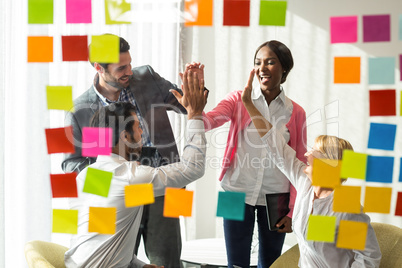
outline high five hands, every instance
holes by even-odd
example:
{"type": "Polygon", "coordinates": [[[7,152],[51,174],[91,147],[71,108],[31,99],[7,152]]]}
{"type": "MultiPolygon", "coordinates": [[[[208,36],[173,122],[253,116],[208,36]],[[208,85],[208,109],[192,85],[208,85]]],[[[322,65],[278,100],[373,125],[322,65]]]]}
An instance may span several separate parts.
{"type": "Polygon", "coordinates": [[[246,108],[251,104],[252,104],[251,96],[252,90],[252,85],[254,77],[255,72],[254,69],[252,69],[249,75],[249,76],[248,80],[241,97],[243,103],[246,108]]]}

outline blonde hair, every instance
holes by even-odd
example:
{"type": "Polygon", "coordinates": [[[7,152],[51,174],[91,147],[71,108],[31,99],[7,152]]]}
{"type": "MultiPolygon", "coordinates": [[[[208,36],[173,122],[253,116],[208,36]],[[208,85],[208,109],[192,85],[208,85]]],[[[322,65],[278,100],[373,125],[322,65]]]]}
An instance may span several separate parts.
{"type": "Polygon", "coordinates": [[[323,154],[324,158],[338,160],[342,159],[343,150],[347,149],[348,150],[352,150],[353,152],[353,148],[351,144],[346,140],[337,137],[335,136],[321,135],[317,137],[316,136],[315,143],[316,145],[318,150],[323,154]]]}

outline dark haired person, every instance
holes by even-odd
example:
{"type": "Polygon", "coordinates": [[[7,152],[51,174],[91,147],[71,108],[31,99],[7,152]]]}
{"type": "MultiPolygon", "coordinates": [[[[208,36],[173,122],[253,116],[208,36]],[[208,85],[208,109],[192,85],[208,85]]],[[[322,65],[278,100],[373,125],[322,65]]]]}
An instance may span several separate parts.
{"type": "Polygon", "coordinates": [[[143,268],[170,267],[166,265],[147,264],[137,259],[134,250],[143,212],[143,206],[125,207],[125,186],[136,184],[152,183],[155,196],[163,196],[166,187],[180,188],[201,177],[205,170],[205,153],[206,147],[205,132],[202,119],[202,111],[206,103],[207,94],[199,84],[197,77],[190,72],[185,72],[183,83],[183,97],[177,91],[172,92],[186,109],[188,118],[186,144],[182,156],[182,161],[155,168],[149,166],[141,165],[136,161],[130,161],[132,154],[140,155],[142,147],[142,131],[135,107],[130,103],[117,102],[100,108],[94,115],[91,121],[91,127],[111,127],[114,134],[112,152],[110,156],[99,155],[96,161],[88,167],[83,169],[76,178],[77,183],[78,197],[69,199],[70,209],[75,209],[79,211],[78,222],[78,233],[72,237],[70,249],[65,253],[65,263],[67,267],[103,267],[108,268],[117,267],[143,268]],[[114,234],[101,234],[88,231],[89,219],[89,207],[116,207],[116,230],[114,234]],[[99,195],[83,192],[83,189],[88,168],[92,168],[112,172],[113,176],[107,198],[99,195]]]}
{"type": "MultiPolygon", "coordinates": [[[[286,232],[292,232],[291,219],[296,192],[284,175],[271,161],[252,122],[241,100],[242,91],[238,90],[230,93],[211,111],[204,115],[204,121],[206,130],[214,129],[230,121],[230,127],[220,176],[221,186],[225,191],[246,193],[245,205],[246,205],[244,221],[240,221],[224,219],[224,233],[227,253],[228,267],[238,266],[243,267],[250,267],[250,254],[255,222],[257,217],[258,231],[258,243],[259,250],[258,268],[268,267],[280,256],[286,232]],[[268,225],[265,198],[265,194],[272,193],[290,192],[290,213],[280,221],[277,226],[284,225],[284,228],[277,231],[270,231],[268,225]]],[[[305,111],[296,103],[287,97],[282,86],[293,66],[293,59],[290,50],[281,42],[273,40],[264,43],[257,48],[254,59],[254,69],[260,85],[252,90],[252,101],[263,115],[271,120],[289,145],[295,150],[299,159],[303,160],[306,149],[306,133],[305,128],[306,118],[305,111]]],[[[193,64],[194,69],[198,68],[198,64],[193,64]]]]}
{"type": "MultiPolygon", "coordinates": [[[[75,148],[75,153],[68,155],[62,164],[63,172],[80,172],[88,165],[94,162],[96,158],[83,157],[81,153],[82,128],[89,126],[90,119],[99,108],[118,101],[132,103],[135,107],[143,133],[142,137],[144,146],[151,146],[156,147],[158,151],[150,162],[157,166],[180,161],[171,125],[166,110],[172,110],[179,113],[187,113],[168,90],[175,89],[179,91],[178,87],[160,76],[148,65],[131,68],[130,44],[120,36],[120,49],[119,62],[110,64],[95,62],[91,63],[97,72],[91,87],[74,101],[74,112],[67,115],[66,125],[72,125],[75,148]]],[[[144,217],[136,248],[137,252],[142,233],[146,254],[151,262],[160,265],[164,265],[170,268],[181,267],[180,257],[181,251],[181,239],[179,219],[163,217],[164,196],[156,197],[155,204],[145,206],[144,217]]]]}

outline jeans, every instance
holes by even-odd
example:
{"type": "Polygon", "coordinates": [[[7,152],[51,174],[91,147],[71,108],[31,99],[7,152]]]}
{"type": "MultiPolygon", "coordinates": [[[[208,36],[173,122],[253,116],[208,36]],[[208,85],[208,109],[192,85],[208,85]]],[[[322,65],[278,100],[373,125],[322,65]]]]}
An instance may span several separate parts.
{"type": "Polygon", "coordinates": [[[231,268],[235,265],[244,268],[250,267],[250,263],[251,247],[256,215],[257,215],[258,233],[259,247],[258,268],[267,268],[280,256],[285,237],[285,233],[279,233],[276,231],[270,231],[268,225],[266,207],[264,206],[251,206],[246,204],[244,221],[228,220],[224,219],[224,231],[227,255],[228,263],[228,267],[231,268]]]}

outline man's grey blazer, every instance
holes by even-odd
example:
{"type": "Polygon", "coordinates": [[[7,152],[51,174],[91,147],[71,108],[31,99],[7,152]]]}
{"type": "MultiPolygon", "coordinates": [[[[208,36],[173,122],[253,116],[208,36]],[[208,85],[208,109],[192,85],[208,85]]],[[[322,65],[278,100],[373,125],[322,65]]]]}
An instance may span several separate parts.
{"type": "MultiPolygon", "coordinates": [[[[174,89],[181,91],[177,86],[161,77],[153,70],[151,66],[147,65],[138,67],[132,69],[133,74],[130,80],[130,84],[129,88],[133,93],[135,99],[142,116],[147,125],[152,143],[156,146],[164,161],[170,163],[179,161],[179,157],[173,133],[166,111],[171,110],[181,113],[186,113],[186,110],[181,106],[173,95],[169,90],[174,89]]],[[[93,84],[91,87],[74,101],[74,113],[67,113],[66,122],[66,126],[71,125],[73,128],[73,134],[75,149],[75,153],[67,155],[62,164],[62,168],[64,172],[79,172],[91,163],[95,162],[96,158],[83,157],[81,153],[82,135],[82,128],[89,126],[90,120],[94,114],[102,105],[94,90],[93,84]]]]}

